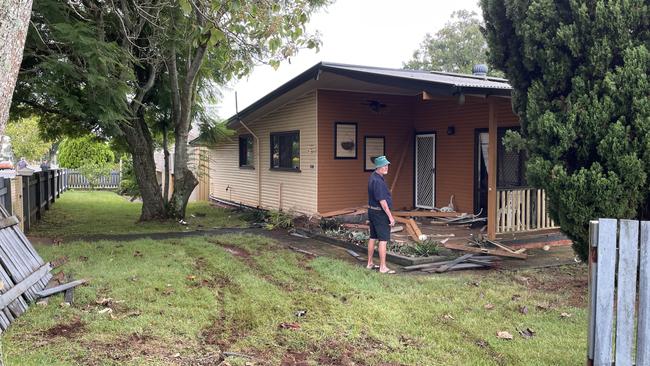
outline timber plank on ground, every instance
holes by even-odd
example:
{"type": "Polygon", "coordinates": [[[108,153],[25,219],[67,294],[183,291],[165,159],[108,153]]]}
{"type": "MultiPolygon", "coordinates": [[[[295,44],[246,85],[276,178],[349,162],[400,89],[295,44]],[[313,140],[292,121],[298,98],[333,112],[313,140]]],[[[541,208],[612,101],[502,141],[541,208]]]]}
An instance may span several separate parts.
{"type": "Polygon", "coordinates": [[[479,253],[488,254],[505,257],[510,257],[520,259],[527,259],[528,255],[524,253],[513,253],[502,250],[496,249],[488,249],[484,248],[472,247],[460,244],[446,243],[445,242],[444,247],[450,249],[463,251],[473,253],[479,253]]]}

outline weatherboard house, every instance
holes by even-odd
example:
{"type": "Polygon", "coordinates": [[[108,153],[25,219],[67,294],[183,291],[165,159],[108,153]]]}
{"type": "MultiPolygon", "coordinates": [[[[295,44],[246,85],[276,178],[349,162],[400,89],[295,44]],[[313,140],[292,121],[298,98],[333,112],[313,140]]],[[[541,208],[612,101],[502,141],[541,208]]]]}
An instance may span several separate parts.
{"type": "Polygon", "coordinates": [[[487,68],[483,65],[475,66],[474,75],[359,66],[320,62],[246,108],[225,123],[236,132],[233,139],[210,150],[210,199],[263,208],[289,211],[311,215],[365,205],[367,200],[367,182],[375,156],[386,155],[392,163],[386,182],[391,187],[396,209],[429,209],[448,205],[452,196],[456,211],[487,215],[487,233],[492,237],[500,233],[538,230],[555,226],[546,213],[545,191],[527,186],[524,173],[524,155],[506,150],[501,142],[507,129],[518,129],[520,124],[511,107],[511,87],[505,79],[486,76],[487,68]]]}

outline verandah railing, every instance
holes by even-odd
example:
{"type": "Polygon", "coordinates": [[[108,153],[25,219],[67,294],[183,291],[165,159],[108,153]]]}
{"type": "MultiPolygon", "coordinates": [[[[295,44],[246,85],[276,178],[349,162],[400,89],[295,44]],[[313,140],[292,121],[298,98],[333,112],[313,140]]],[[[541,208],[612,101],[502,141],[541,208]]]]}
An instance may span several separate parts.
{"type": "Polygon", "coordinates": [[[557,227],[548,214],[545,190],[533,188],[516,188],[514,189],[497,189],[497,219],[496,232],[500,233],[530,231],[555,228],[557,227]]]}

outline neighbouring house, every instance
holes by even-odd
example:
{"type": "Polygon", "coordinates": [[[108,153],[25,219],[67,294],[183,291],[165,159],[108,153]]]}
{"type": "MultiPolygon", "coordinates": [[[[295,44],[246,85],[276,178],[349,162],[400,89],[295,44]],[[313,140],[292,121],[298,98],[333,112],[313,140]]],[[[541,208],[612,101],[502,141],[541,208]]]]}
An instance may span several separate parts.
{"type": "MultiPolygon", "coordinates": [[[[188,143],[188,167],[195,175],[199,182],[189,197],[188,202],[203,201],[207,201],[209,196],[209,183],[210,177],[208,165],[208,156],[209,152],[207,148],[188,143]]],[[[164,188],[164,154],[162,149],[158,149],[154,151],[154,159],[156,167],[156,173],[157,181],[161,188],[164,188]]],[[[169,198],[173,192],[174,160],[174,154],[175,148],[173,144],[169,147],[169,198]]],[[[188,141],[192,141],[200,135],[196,129],[191,129],[188,134],[188,141]]]]}
{"type": "Polygon", "coordinates": [[[504,149],[502,140],[507,129],[519,129],[519,121],[511,107],[511,87],[505,79],[486,77],[487,67],[478,64],[473,75],[358,66],[322,62],[315,65],[229,119],[227,125],[236,131],[235,138],[210,150],[210,199],[262,208],[283,210],[307,214],[319,214],[367,204],[367,180],[374,167],[372,161],[375,156],[386,155],[392,164],[386,180],[392,190],[395,209],[430,209],[449,205],[451,197],[456,211],[488,215],[487,232],[493,238],[497,233],[535,230],[555,226],[547,215],[544,191],[527,186],[524,173],[524,155],[504,149]]]}

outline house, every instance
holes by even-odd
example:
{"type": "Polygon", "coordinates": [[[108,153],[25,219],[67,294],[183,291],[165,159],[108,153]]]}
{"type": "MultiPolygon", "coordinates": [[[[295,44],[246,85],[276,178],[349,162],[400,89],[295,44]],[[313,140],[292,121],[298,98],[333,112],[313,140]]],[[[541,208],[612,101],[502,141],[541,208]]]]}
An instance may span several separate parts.
{"type": "Polygon", "coordinates": [[[519,121],[511,107],[511,88],[506,79],[486,77],[487,67],[477,64],[474,75],[369,67],[320,62],[229,119],[226,124],[236,131],[234,139],[210,150],[210,199],[269,209],[284,210],[312,215],[367,204],[367,180],[373,168],[372,158],[385,154],[392,163],[386,179],[394,198],[394,209],[429,209],[448,205],[452,196],[456,211],[487,214],[488,234],[492,237],[501,232],[535,230],[554,226],[546,212],[544,192],[526,185],[523,169],[524,155],[506,151],[501,142],[506,130],[519,128],[519,121]]]}

